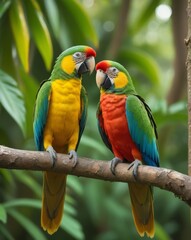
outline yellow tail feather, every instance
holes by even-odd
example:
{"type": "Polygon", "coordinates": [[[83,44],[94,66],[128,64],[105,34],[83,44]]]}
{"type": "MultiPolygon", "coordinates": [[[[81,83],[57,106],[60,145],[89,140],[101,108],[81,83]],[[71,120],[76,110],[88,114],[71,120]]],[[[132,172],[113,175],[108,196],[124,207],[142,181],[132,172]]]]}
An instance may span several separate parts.
{"type": "Polygon", "coordinates": [[[52,234],[57,231],[58,228],[62,219],[64,202],[66,183],[66,175],[60,173],[48,172],[44,172],[43,181],[43,188],[42,201],[41,220],[41,224],[42,228],[50,234],[52,234]]]}
{"type": "Polygon", "coordinates": [[[136,228],[140,236],[143,237],[145,233],[146,233],[148,237],[153,238],[154,236],[155,231],[154,226],[154,218],[153,199],[151,186],[143,184],[135,183],[129,183],[129,189],[131,201],[133,217],[136,228]]]}

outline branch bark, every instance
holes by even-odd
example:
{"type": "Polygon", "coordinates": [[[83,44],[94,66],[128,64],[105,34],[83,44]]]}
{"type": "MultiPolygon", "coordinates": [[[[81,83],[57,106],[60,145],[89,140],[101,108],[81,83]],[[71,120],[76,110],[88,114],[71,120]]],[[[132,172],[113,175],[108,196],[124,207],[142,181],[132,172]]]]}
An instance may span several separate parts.
{"type": "Polygon", "coordinates": [[[185,97],[186,87],[186,70],[185,66],[186,52],[186,48],[183,41],[185,36],[186,36],[187,30],[187,24],[186,11],[187,1],[185,0],[180,1],[178,0],[173,0],[172,3],[172,20],[173,36],[175,52],[174,71],[174,75],[170,90],[169,90],[167,98],[168,105],[170,105],[181,99],[181,97],[185,97]]]}
{"type": "Polygon", "coordinates": [[[188,13],[188,35],[186,40],[185,38],[185,43],[188,49],[187,56],[187,63],[186,61],[187,69],[187,84],[188,88],[187,92],[188,96],[188,173],[190,177],[191,175],[191,0],[188,0],[187,15],[188,13]]]}
{"type": "Polygon", "coordinates": [[[116,25],[115,30],[113,34],[113,37],[110,44],[108,51],[106,55],[108,59],[115,59],[116,56],[121,44],[123,37],[124,36],[127,23],[127,19],[130,7],[131,1],[132,0],[122,0],[121,5],[118,16],[118,20],[116,25]]]}
{"type": "Polygon", "coordinates": [[[138,171],[138,176],[136,181],[132,173],[132,169],[128,170],[129,164],[119,164],[116,168],[116,175],[111,174],[109,163],[105,161],[99,160],[94,160],[86,158],[79,158],[78,163],[75,168],[73,168],[71,159],[68,158],[68,155],[62,154],[57,154],[57,160],[53,168],[52,163],[48,152],[29,151],[21,150],[0,146],[0,167],[8,169],[23,169],[27,170],[48,171],[54,171],[67,174],[74,175],[80,177],[92,178],[97,179],[108,181],[119,182],[137,182],[149,184],[172,192],[182,200],[186,202],[191,207],[191,177],[170,169],[161,168],[146,166],[139,166],[138,171]]]}

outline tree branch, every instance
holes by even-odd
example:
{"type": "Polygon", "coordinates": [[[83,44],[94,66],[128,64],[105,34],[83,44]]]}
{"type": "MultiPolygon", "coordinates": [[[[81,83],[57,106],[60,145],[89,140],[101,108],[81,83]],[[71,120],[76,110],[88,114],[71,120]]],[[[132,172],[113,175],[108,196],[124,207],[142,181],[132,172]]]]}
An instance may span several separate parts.
{"type": "Polygon", "coordinates": [[[187,82],[188,90],[187,88],[188,98],[188,173],[190,177],[191,175],[191,0],[188,0],[187,14],[188,16],[188,35],[186,40],[185,38],[185,43],[187,47],[188,51],[187,52],[187,59],[186,63],[187,67],[187,82]]]}
{"type": "MultiPolygon", "coordinates": [[[[68,158],[68,155],[62,154],[57,154],[58,158],[53,168],[52,163],[48,152],[29,151],[21,150],[0,146],[0,167],[8,169],[23,169],[27,170],[48,171],[55,171],[77,176],[81,177],[92,178],[109,181],[118,182],[135,182],[135,180],[132,173],[132,169],[128,170],[128,164],[119,164],[116,168],[116,175],[111,174],[109,163],[105,161],[99,160],[101,161],[84,158],[79,158],[78,163],[75,168],[73,168],[71,159],[68,158]]],[[[191,206],[191,177],[170,169],[161,168],[146,166],[139,166],[138,173],[137,182],[149,184],[172,192],[181,199],[191,206]]]]}
{"type": "Polygon", "coordinates": [[[127,23],[127,19],[130,7],[131,1],[132,0],[122,0],[121,5],[118,16],[118,20],[113,34],[113,37],[110,44],[108,51],[106,55],[108,59],[114,59],[116,56],[121,44],[123,37],[125,33],[127,23]]]}
{"type": "Polygon", "coordinates": [[[187,2],[186,0],[178,1],[180,0],[175,0],[173,1],[172,2],[172,18],[173,36],[175,52],[174,71],[174,75],[171,87],[168,93],[167,100],[168,105],[170,105],[181,99],[182,96],[185,96],[186,86],[186,70],[185,66],[186,52],[186,48],[183,40],[186,35],[187,31],[187,27],[186,8],[187,2]]]}

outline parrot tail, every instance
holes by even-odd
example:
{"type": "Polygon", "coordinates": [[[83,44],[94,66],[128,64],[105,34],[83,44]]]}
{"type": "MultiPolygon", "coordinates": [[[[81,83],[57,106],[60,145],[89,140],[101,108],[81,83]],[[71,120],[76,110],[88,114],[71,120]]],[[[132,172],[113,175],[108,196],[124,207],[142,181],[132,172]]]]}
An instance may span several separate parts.
{"type": "Polygon", "coordinates": [[[146,233],[148,237],[153,238],[154,236],[155,231],[154,226],[154,217],[153,200],[152,187],[148,185],[136,183],[129,183],[129,189],[131,201],[133,217],[136,228],[140,236],[143,237],[145,233],[146,233]]]}
{"type": "Polygon", "coordinates": [[[62,219],[64,202],[66,183],[66,175],[60,173],[48,172],[44,172],[43,181],[42,205],[41,218],[41,224],[42,228],[50,234],[52,234],[57,231],[58,228],[62,219]]]}

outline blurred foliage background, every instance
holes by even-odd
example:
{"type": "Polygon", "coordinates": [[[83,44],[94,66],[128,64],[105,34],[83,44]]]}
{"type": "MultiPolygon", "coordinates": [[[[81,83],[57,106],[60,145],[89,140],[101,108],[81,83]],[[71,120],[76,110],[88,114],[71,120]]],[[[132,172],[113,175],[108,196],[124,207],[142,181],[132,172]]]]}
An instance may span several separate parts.
{"type": "MultiPolygon", "coordinates": [[[[186,58],[186,49],[184,45],[184,39],[187,33],[186,0],[147,0],[143,1],[137,0],[56,0],[0,0],[0,7],[0,140],[0,144],[15,148],[35,150],[32,131],[33,111],[36,92],[42,80],[49,78],[52,67],[57,56],[68,47],[79,44],[89,45],[95,48],[97,52],[96,61],[107,59],[114,59],[122,63],[128,70],[134,81],[135,86],[139,94],[143,97],[151,107],[158,126],[159,136],[159,148],[162,167],[172,168],[183,173],[187,173],[187,123],[186,72],[185,64],[186,58]]],[[[0,169],[0,239],[36,239],[40,240],[49,239],[80,239],[108,240],[139,239],[135,229],[131,212],[127,184],[105,182],[96,180],[80,178],[69,176],[65,209],[61,228],[51,237],[44,233],[40,227],[40,218],[42,173],[29,171],[17,171],[0,169]]],[[[156,228],[155,240],[169,240],[190,239],[189,208],[172,194],[160,189],[154,189],[154,197],[156,228]]],[[[90,78],[86,78],[82,81],[89,95],[88,122],[79,148],[78,155],[90,158],[110,160],[113,156],[105,147],[98,133],[96,119],[96,107],[99,100],[99,91],[95,85],[95,72],[90,78]]]]}

